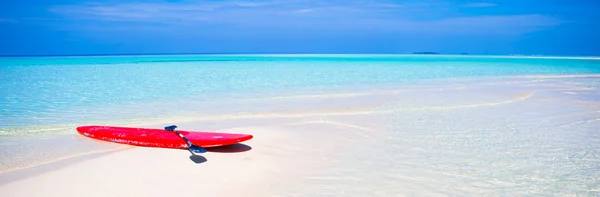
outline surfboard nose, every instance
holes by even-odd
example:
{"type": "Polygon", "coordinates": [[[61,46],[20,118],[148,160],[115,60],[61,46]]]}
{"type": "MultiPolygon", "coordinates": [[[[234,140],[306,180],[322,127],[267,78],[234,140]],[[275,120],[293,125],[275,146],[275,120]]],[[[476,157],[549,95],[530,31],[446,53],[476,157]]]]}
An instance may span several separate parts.
{"type": "Polygon", "coordinates": [[[80,126],[76,127],[76,129],[79,133],[83,134],[83,132],[88,132],[86,131],[94,130],[94,129],[99,127],[100,126],[91,125],[88,125],[84,126],[80,126]]]}

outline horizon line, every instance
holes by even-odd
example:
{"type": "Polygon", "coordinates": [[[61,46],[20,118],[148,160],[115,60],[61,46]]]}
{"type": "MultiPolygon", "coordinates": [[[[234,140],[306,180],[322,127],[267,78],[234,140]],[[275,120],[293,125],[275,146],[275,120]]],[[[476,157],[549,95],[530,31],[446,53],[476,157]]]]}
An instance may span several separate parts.
{"type": "Polygon", "coordinates": [[[0,57],[75,57],[98,56],[138,56],[167,55],[414,55],[427,56],[446,55],[469,56],[499,56],[522,57],[600,57],[600,55],[560,55],[524,54],[474,54],[462,52],[463,53],[453,53],[425,52],[397,53],[238,53],[234,52],[226,53],[221,53],[217,52],[215,53],[94,53],[84,54],[86,53],[78,54],[32,54],[28,55],[26,54],[6,55],[0,54],[0,57]]]}

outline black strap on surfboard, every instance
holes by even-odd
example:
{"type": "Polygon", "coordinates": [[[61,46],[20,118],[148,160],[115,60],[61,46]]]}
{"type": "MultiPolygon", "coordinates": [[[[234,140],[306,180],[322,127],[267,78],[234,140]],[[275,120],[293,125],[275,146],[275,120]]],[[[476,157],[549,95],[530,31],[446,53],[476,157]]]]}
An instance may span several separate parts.
{"type": "Polygon", "coordinates": [[[195,145],[179,132],[174,129],[178,127],[176,125],[172,125],[170,126],[164,127],[165,130],[174,132],[175,133],[180,137],[187,142],[189,150],[195,153],[203,153],[207,152],[207,150],[199,146],[195,145]]]}

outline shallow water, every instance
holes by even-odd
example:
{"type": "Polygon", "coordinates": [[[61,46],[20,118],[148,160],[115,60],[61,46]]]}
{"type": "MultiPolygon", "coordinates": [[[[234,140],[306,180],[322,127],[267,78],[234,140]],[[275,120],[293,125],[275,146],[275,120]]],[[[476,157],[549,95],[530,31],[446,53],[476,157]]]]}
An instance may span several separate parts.
{"type": "MultiPolygon", "coordinates": [[[[282,190],[274,195],[297,192],[298,196],[534,196],[600,196],[600,104],[599,77],[595,78],[553,79],[530,83],[525,80],[505,80],[471,84],[466,88],[455,89],[455,84],[440,84],[441,89],[433,93],[428,85],[417,91],[412,91],[396,101],[380,106],[374,115],[388,122],[380,127],[369,127],[383,132],[375,137],[354,145],[339,153],[330,167],[299,180],[281,184],[282,190]],[[583,85],[587,89],[575,90],[583,85]]],[[[350,124],[362,125],[361,121],[350,124]]]]}
{"type": "MultiPolygon", "coordinates": [[[[186,55],[179,56],[118,56],[64,57],[0,57],[0,128],[4,134],[17,134],[25,127],[45,125],[82,123],[87,121],[118,120],[156,117],[158,113],[171,114],[186,111],[185,106],[170,105],[171,100],[203,101],[199,104],[230,98],[240,99],[251,95],[266,94],[299,90],[357,86],[372,86],[453,78],[516,75],[593,74],[600,73],[600,60],[581,58],[577,59],[569,58],[518,58],[475,56],[380,55],[186,55]]],[[[210,111],[200,106],[197,110],[210,111]]]]}
{"type": "Polygon", "coordinates": [[[294,177],[278,183],[272,191],[272,195],[325,196],[565,196],[600,196],[600,132],[600,61],[587,59],[529,59],[486,57],[360,56],[193,56],[150,57],[105,57],[85,58],[79,57],[7,59],[0,60],[0,94],[0,114],[2,118],[0,125],[0,171],[12,170],[78,155],[122,147],[92,141],[77,135],[74,127],[85,124],[126,125],[130,126],[180,124],[190,121],[206,123],[202,130],[222,130],[227,125],[245,126],[258,124],[262,120],[293,118],[310,121],[320,121],[363,131],[348,138],[352,145],[333,153],[324,168],[302,177],[294,177]]]}

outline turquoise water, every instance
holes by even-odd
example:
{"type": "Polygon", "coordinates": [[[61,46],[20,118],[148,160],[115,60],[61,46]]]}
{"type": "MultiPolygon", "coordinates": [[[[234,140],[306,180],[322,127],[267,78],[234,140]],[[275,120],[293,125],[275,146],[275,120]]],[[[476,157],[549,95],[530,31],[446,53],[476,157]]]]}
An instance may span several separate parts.
{"type": "Polygon", "coordinates": [[[322,88],[344,86],[363,86],[400,83],[420,80],[488,76],[522,75],[583,74],[600,74],[600,60],[580,58],[522,58],[483,56],[438,56],[416,55],[169,55],[163,56],[88,56],[60,57],[0,57],[0,129],[10,132],[19,132],[8,128],[61,124],[74,124],[84,121],[91,122],[102,119],[128,119],[141,116],[150,117],[163,113],[175,113],[183,106],[168,106],[170,99],[193,99],[199,101],[207,101],[245,95],[258,92],[265,93],[301,89],[322,88]],[[157,109],[144,113],[134,110],[129,106],[143,106],[157,109]]]}
{"type": "MultiPolygon", "coordinates": [[[[400,194],[411,196],[598,196],[600,183],[600,98],[600,59],[567,57],[523,57],[408,55],[181,55],[175,56],[17,57],[0,58],[0,159],[0,174],[65,159],[125,147],[115,143],[102,143],[77,135],[75,126],[87,124],[160,127],[172,123],[189,130],[230,131],[255,134],[255,140],[248,142],[254,149],[230,158],[245,162],[255,154],[254,160],[268,163],[278,168],[256,168],[257,172],[278,177],[277,196],[293,193],[309,196],[342,196],[347,195],[396,196],[400,194]],[[591,76],[547,76],[547,75],[595,74],[591,76]],[[321,167],[307,167],[307,176],[301,175],[303,165],[321,167]],[[506,77],[526,74],[529,77],[506,77]],[[283,166],[281,172],[271,171],[283,166]]],[[[212,153],[205,156],[213,163],[212,153]]]]}

